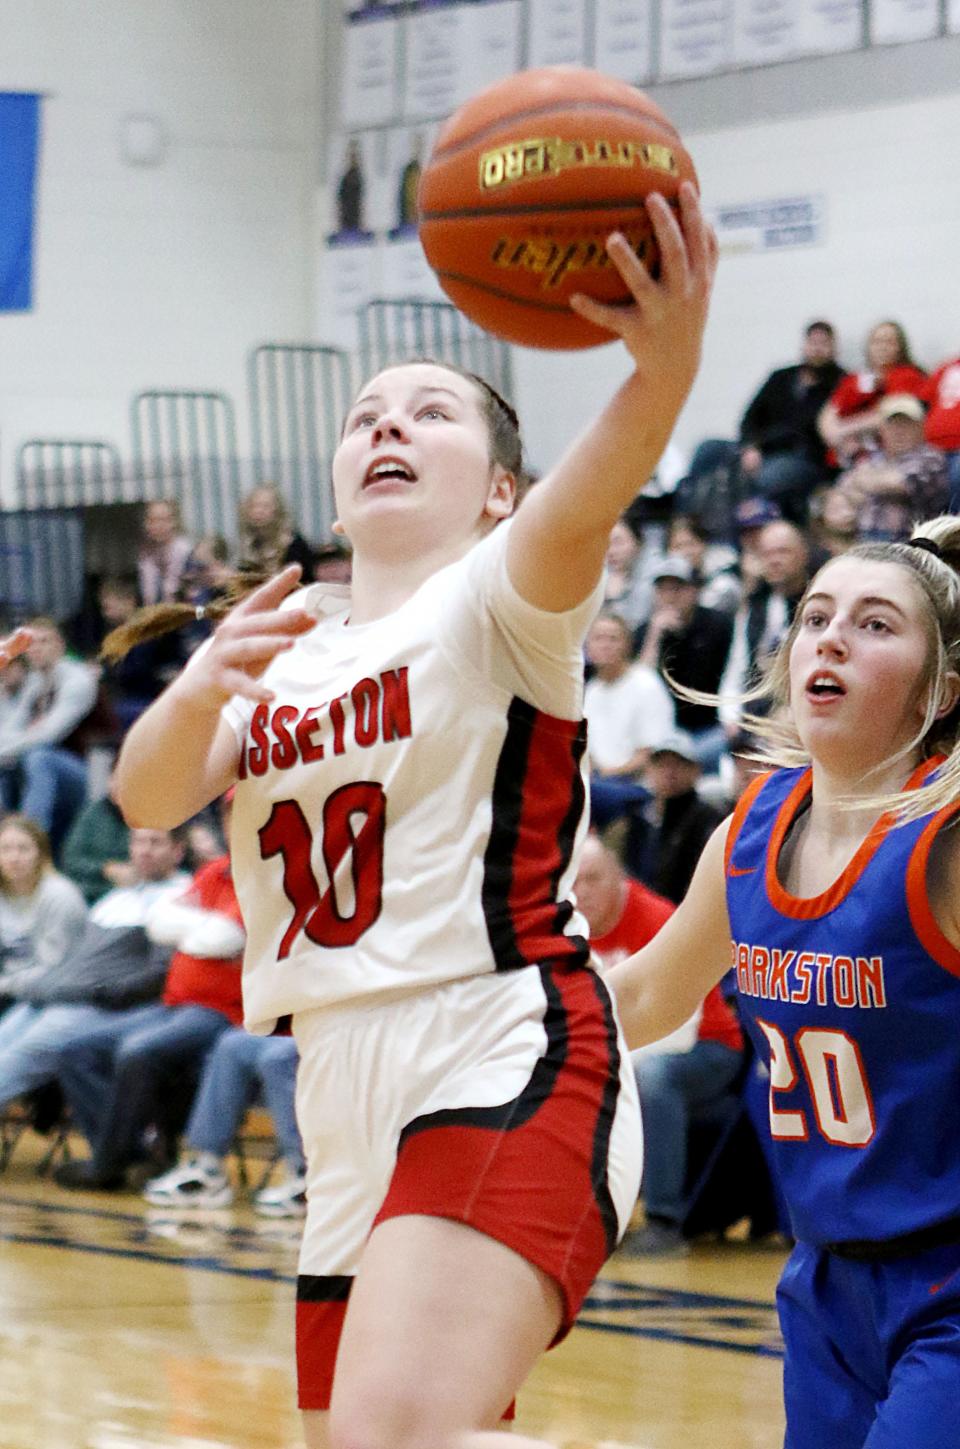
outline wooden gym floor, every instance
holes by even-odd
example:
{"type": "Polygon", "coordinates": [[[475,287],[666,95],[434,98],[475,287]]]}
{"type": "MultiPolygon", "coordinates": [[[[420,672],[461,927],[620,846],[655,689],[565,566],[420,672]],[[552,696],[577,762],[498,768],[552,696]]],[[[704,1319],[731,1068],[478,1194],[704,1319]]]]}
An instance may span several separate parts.
{"type": "MultiPolygon", "coordinates": [[[[149,1208],[135,1195],[70,1194],[35,1176],[39,1141],[23,1140],[0,1183],[0,1449],[300,1449],[293,1371],[293,1298],[299,1223],[258,1219],[245,1206],[190,1219],[149,1208]]],[[[709,1244],[674,1260],[633,1260],[618,1254],[607,1265],[570,1337],[542,1361],[519,1398],[517,1428],[554,1439],[610,1440],[639,1449],[772,1449],[781,1444],[780,1345],[772,1298],[783,1252],[739,1243],[709,1244]]]]}

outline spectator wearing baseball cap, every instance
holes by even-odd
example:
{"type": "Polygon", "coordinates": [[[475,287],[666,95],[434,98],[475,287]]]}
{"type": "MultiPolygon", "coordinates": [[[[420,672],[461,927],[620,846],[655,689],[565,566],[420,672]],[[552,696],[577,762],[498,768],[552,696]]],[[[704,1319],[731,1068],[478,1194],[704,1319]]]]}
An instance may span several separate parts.
{"type": "Polygon", "coordinates": [[[924,441],[925,407],[914,394],[899,393],[884,396],[877,405],[879,446],[841,475],[836,484],[856,511],[857,541],[899,541],[909,538],[914,525],[946,511],[949,501],[948,470],[943,452],[924,441]]]}
{"type": "Polygon", "coordinates": [[[630,810],[624,850],[624,862],[628,871],[647,886],[675,903],[683,899],[706,842],[722,818],[721,813],[696,792],[701,770],[694,741],[686,731],[675,729],[662,735],[651,748],[645,777],[651,798],[630,810]]]}
{"type": "MultiPolygon", "coordinates": [[[[680,554],[668,554],[656,569],[654,580],[654,606],[639,657],[640,663],[649,666],[670,682],[705,693],[717,694],[730,648],[734,621],[729,614],[702,606],[698,600],[699,584],[689,560],[680,554]]],[[[696,703],[677,695],[674,705],[676,721],[687,733],[697,760],[707,770],[717,770],[726,739],[715,705],[696,703]]]]}

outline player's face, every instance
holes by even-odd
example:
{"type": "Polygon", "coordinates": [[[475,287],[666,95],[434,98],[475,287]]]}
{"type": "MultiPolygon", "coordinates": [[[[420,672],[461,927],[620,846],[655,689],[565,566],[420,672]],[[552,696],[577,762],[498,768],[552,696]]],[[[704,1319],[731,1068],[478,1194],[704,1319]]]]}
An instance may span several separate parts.
{"type": "Polygon", "coordinates": [[[799,627],[790,653],[790,693],[792,713],[802,742],[816,761],[860,775],[897,752],[917,734],[925,717],[928,646],[925,599],[905,568],[893,563],[842,557],[820,570],[802,606],[799,627]]]}
{"type": "Polygon", "coordinates": [[[362,549],[375,540],[382,547],[387,530],[396,541],[416,543],[420,551],[448,539],[469,538],[485,523],[510,514],[514,489],[508,474],[491,460],[490,435],[476,386],[469,380],[434,364],[412,364],[383,371],[366,385],[349,412],[333,464],[333,481],[339,518],[356,549],[362,549]]]}

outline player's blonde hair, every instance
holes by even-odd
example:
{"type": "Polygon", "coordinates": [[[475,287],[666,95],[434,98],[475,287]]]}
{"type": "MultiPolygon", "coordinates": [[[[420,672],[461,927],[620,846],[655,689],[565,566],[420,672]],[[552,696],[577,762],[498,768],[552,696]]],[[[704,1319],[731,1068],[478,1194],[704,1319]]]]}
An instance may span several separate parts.
{"type": "MultiPolygon", "coordinates": [[[[947,756],[932,782],[909,792],[899,792],[856,801],[857,808],[869,806],[894,811],[900,823],[928,814],[955,800],[960,792],[960,700],[945,715],[937,716],[947,695],[947,677],[951,672],[960,674],[960,517],[945,515],[917,526],[909,542],[867,543],[856,545],[842,557],[896,564],[908,572],[924,605],[922,618],[927,638],[927,654],[918,690],[926,696],[926,714],[918,732],[893,755],[876,767],[877,773],[903,759],[947,756]]],[[[792,767],[809,764],[810,757],[802,744],[790,713],[789,655],[801,626],[806,597],[816,585],[817,575],[810,583],[789,630],[758,686],[742,695],[743,703],[766,701],[769,705],[768,715],[744,714],[744,726],[762,742],[762,759],[772,764],[792,767]]]]}

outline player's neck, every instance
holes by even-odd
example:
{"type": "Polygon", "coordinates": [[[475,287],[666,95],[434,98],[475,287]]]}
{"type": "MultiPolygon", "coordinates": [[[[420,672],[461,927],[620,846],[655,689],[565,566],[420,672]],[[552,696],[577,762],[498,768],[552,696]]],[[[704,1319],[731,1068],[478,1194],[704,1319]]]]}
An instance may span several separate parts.
{"type": "Polygon", "coordinates": [[[914,762],[900,760],[884,768],[865,770],[860,765],[855,771],[842,769],[817,762],[813,763],[813,785],[810,814],[810,829],[822,842],[831,844],[862,839],[883,812],[871,800],[902,790],[914,767],[914,762]],[[856,802],[863,800],[862,809],[856,802]]]}
{"type": "Polygon", "coordinates": [[[421,548],[415,555],[401,554],[354,555],[351,588],[350,620],[352,624],[365,624],[387,617],[406,604],[426,581],[441,569],[463,557],[475,543],[476,539],[468,538],[453,543],[446,541],[433,547],[421,548]]]}

